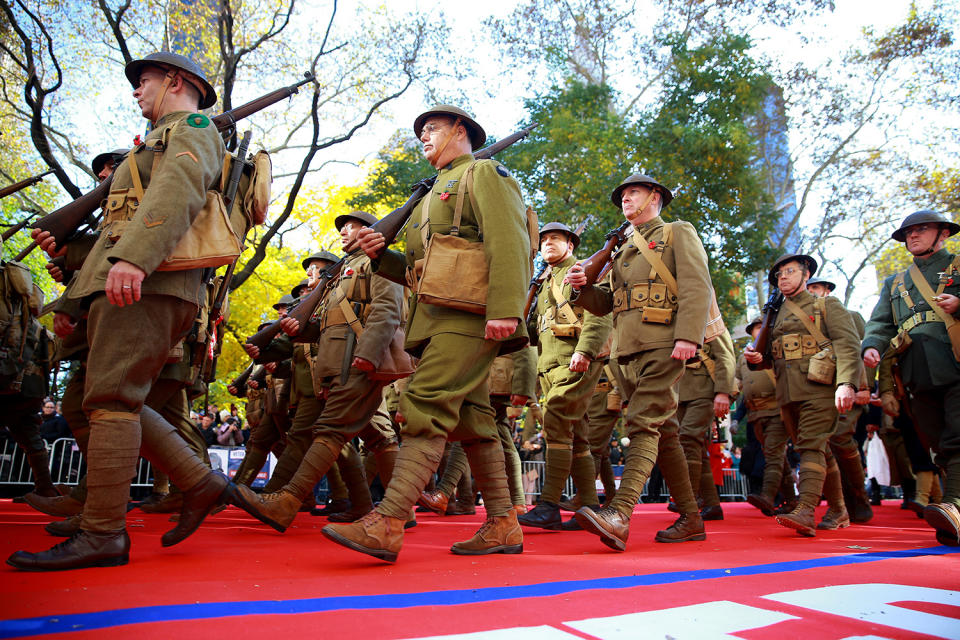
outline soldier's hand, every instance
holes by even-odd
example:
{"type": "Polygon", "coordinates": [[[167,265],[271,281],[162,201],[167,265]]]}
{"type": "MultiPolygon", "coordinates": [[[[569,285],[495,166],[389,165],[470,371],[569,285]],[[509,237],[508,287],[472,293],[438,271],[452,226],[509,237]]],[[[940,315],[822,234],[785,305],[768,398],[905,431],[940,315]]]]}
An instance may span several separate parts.
{"type": "Polygon", "coordinates": [[[299,321],[289,316],[286,316],[280,320],[280,327],[287,335],[292,337],[298,335],[300,331],[300,326],[299,321]]]}
{"type": "Polygon", "coordinates": [[[248,381],[247,385],[252,389],[257,390],[255,389],[259,389],[259,383],[255,380],[248,380],[248,381]]]}
{"type": "Polygon", "coordinates": [[[677,339],[679,340],[675,340],[675,345],[671,354],[671,358],[685,361],[695,356],[698,345],[689,341],[677,339]]]}
{"type": "Polygon", "coordinates": [[[571,358],[569,366],[569,370],[575,372],[584,372],[588,370],[592,360],[590,357],[580,352],[575,352],[571,358]]]}
{"type": "Polygon", "coordinates": [[[892,417],[898,417],[900,413],[900,404],[893,391],[885,391],[881,396],[881,405],[883,412],[892,417]]]}
{"type": "Polygon", "coordinates": [[[62,312],[55,312],[53,323],[54,333],[61,338],[66,338],[74,332],[77,323],[70,315],[62,312]]]}
{"type": "Polygon", "coordinates": [[[842,384],[837,389],[835,393],[835,403],[837,410],[841,413],[845,413],[851,409],[854,403],[855,391],[849,384],[842,384]]]}
{"type": "Polygon", "coordinates": [[[486,321],[485,332],[485,339],[494,340],[505,339],[515,332],[519,322],[519,318],[505,318],[501,319],[494,319],[486,321]]]}
{"type": "Polygon", "coordinates": [[[581,263],[577,262],[569,268],[564,278],[563,282],[570,285],[575,289],[579,289],[586,285],[587,280],[581,263]]]}
{"type": "Polygon", "coordinates": [[[144,271],[131,263],[121,260],[111,266],[108,273],[105,286],[105,291],[109,303],[121,307],[131,304],[141,299],[141,285],[146,275],[144,271]]]}
{"type": "Polygon", "coordinates": [[[960,298],[951,294],[941,293],[937,302],[938,306],[950,315],[954,315],[960,307],[960,298]]]}
{"type": "Polygon", "coordinates": [[[716,393],[714,400],[714,408],[715,416],[720,419],[724,418],[728,414],[730,406],[730,396],[726,393],[716,393]]]}
{"type": "Polygon", "coordinates": [[[43,231],[39,229],[32,229],[31,234],[32,238],[37,242],[38,246],[52,258],[60,257],[65,255],[67,251],[67,247],[58,249],[54,239],[49,231],[43,231]]]}
{"type": "Polygon", "coordinates": [[[260,348],[246,341],[243,345],[244,350],[251,358],[255,358],[259,357],[260,353],[260,348]]]}
{"type": "Polygon", "coordinates": [[[362,371],[369,373],[375,371],[375,367],[373,363],[363,358],[359,357],[354,357],[352,361],[352,366],[362,371]]]}
{"type": "Polygon", "coordinates": [[[364,227],[359,230],[356,238],[356,242],[366,255],[372,259],[376,259],[380,257],[385,247],[385,239],[382,233],[377,232],[369,227],[364,227]]]}
{"type": "Polygon", "coordinates": [[[870,403],[871,394],[869,390],[864,389],[858,390],[855,394],[855,404],[860,405],[866,405],[870,403]]]}
{"type": "Polygon", "coordinates": [[[521,406],[525,406],[529,400],[527,396],[516,394],[512,394],[510,397],[510,401],[511,405],[517,407],[521,406]]]}
{"type": "Polygon", "coordinates": [[[63,281],[63,272],[58,265],[52,262],[49,262],[44,265],[50,276],[54,281],[59,283],[63,281]]]}
{"type": "Polygon", "coordinates": [[[876,348],[868,348],[863,354],[863,361],[865,365],[869,368],[875,367],[879,364],[880,360],[880,355],[876,348]]]}
{"type": "Polygon", "coordinates": [[[751,345],[746,345],[744,352],[744,356],[747,361],[752,364],[759,364],[762,362],[763,358],[762,354],[756,351],[751,345]]]}
{"type": "Polygon", "coordinates": [[[237,396],[238,394],[238,390],[236,386],[231,384],[227,386],[228,392],[232,395],[237,396]]]}
{"type": "Polygon", "coordinates": [[[265,370],[269,373],[273,373],[277,370],[278,363],[274,362],[269,362],[264,365],[265,370]]]}

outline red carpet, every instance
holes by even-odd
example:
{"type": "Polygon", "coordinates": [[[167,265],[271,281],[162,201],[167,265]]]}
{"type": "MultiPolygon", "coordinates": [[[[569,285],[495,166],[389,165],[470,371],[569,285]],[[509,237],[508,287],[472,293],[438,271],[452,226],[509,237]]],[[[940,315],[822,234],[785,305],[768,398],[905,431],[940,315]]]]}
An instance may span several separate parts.
{"type": "MultiPolygon", "coordinates": [[[[449,545],[473,535],[483,515],[447,518],[419,513],[420,526],[408,531],[398,562],[393,566],[337,546],[319,534],[326,520],[301,513],[286,534],[279,534],[232,508],[210,518],[188,541],[164,550],[158,538],[171,525],[164,516],[131,512],[128,521],[133,547],[129,566],[43,574],[18,572],[4,565],[0,590],[0,638],[37,636],[78,640],[112,637],[163,638],[277,637],[416,638],[465,634],[470,638],[737,638],[960,637],[960,548],[939,546],[927,525],[892,501],[878,508],[873,522],[802,539],[744,503],[724,503],[726,521],[709,522],[706,542],[671,544],[653,543],[653,534],[674,520],[662,504],[636,507],[626,553],[612,552],[589,533],[525,531],[524,554],[511,556],[462,557],[449,554],[449,545]]],[[[4,558],[16,549],[43,550],[58,541],[41,530],[48,517],[5,499],[0,502],[0,551],[4,558]]]]}

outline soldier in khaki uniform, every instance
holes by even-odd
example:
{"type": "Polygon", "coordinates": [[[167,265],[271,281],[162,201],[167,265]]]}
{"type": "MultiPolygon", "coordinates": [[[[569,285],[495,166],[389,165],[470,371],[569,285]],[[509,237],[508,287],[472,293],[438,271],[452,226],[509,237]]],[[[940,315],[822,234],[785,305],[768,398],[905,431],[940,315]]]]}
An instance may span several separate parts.
{"type": "MultiPolygon", "coordinates": [[[[225,149],[220,135],[207,117],[195,111],[214,105],[217,95],[196,65],[179,55],[156,53],[128,64],[125,71],[144,116],[155,124],[142,145],[133,150],[115,172],[99,236],[77,277],[71,296],[89,306],[87,335],[90,346],[83,406],[90,423],[87,464],[87,495],[79,534],[44,553],[15,552],[7,563],[32,570],[53,570],[126,564],[130,543],[124,527],[129,488],[135,470],[142,441],[158,465],[186,493],[178,527],[163,536],[163,545],[176,544],[195,530],[206,515],[232,490],[226,478],[207,469],[168,423],[142,404],[174,345],[191,329],[204,293],[200,269],[158,271],[207,201],[207,192],[222,170],[225,149]]],[[[38,235],[42,248],[55,255],[59,249],[38,235]]]]}
{"type": "Polygon", "coordinates": [[[799,503],[794,511],[777,517],[778,523],[808,537],[815,536],[816,528],[836,528],[846,526],[849,522],[843,501],[838,471],[826,444],[835,430],[838,412],[850,411],[861,375],[857,349],[859,341],[854,324],[848,312],[835,297],[817,298],[806,290],[806,281],[818,266],[814,258],[801,254],[788,254],[777,260],[769,274],[771,287],[779,287],[785,298],[770,334],[769,354],[761,354],[748,345],[744,358],[755,367],[771,356],[776,377],[777,397],[782,419],[800,455],[799,482],[799,503]],[[821,493],[826,495],[830,507],[819,527],[815,523],[815,507],[819,504],[821,493]],[[821,364],[835,360],[835,372],[821,364]],[[819,374],[821,382],[812,380],[807,376],[819,374]]]}
{"type": "MultiPolygon", "coordinates": [[[[744,353],[738,359],[736,373],[737,383],[747,407],[747,421],[762,445],[765,462],[761,492],[757,494],[748,494],[746,501],[767,516],[773,516],[777,508],[776,498],[779,491],[790,513],[796,506],[797,500],[791,472],[786,459],[786,450],[789,436],[781,418],[776,395],[776,379],[772,369],[752,370],[748,367],[744,353]]],[[[746,326],[745,330],[755,341],[762,323],[762,317],[757,317],[746,326]]]]}
{"type": "MultiPolygon", "coordinates": [[[[284,331],[311,342],[316,339],[318,355],[312,363],[313,385],[317,393],[325,398],[323,408],[312,427],[312,440],[290,480],[278,490],[258,495],[245,486],[238,487],[236,503],[260,520],[282,532],[293,520],[304,499],[311,493],[314,486],[336,461],[347,443],[358,433],[377,454],[379,472],[389,480],[397,453],[393,431],[371,421],[382,401],[382,390],[388,381],[377,377],[390,343],[403,321],[403,289],[398,284],[373,276],[369,258],[360,251],[345,261],[335,282],[331,283],[320,304],[318,320],[301,329],[298,321],[288,316],[281,321],[284,331]]],[[[344,249],[352,245],[360,228],[373,224],[377,219],[363,211],[337,217],[335,222],[340,233],[344,249]]],[[[366,513],[373,507],[368,488],[364,485],[366,513]]],[[[364,502],[352,499],[358,508],[364,502]]]]}
{"type": "MultiPolygon", "coordinates": [[[[620,392],[615,385],[615,379],[612,370],[616,365],[607,361],[604,366],[604,372],[601,376],[587,410],[588,434],[596,474],[600,478],[604,493],[604,506],[608,506],[616,492],[616,481],[610,457],[610,441],[614,430],[621,417],[620,392]]],[[[609,358],[609,348],[606,348],[606,357],[609,358]]],[[[575,505],[579,508],[583,504],[575,505]]]]}
{"type": "MultiPolygon", "coordinates": [[[[485,503],[488,519],[472,539],[452,545],[456,554],[521,553],[522,535],[509,495],[503,457],[486,381],[493,358],[520,348],[528,341],[521,319],[531,267],[530,243],[519,185],[506,168],[493,160],[475,161],[470,152],[484,143],[486,134],[476,121],[460,109],[442,104],[418,116],[412,128],[422,142],[425,157],[439,172],[432,191],[416,205],[406,232],[406,255],[384,250],[383,234],[361,231],[360,244],[375,260],[377,273],[403,283],[408,270],[413,271],[434,236],[457,234],[471,243],[481,243],[488,267],[488,288],[484,315],[411,298],[405,348],[421,359],[399,406],[405,422],[395,471],[382,502],[370,515],[351,525],[328,525],[322,532],[338,543],[392,562],[402,546],[402,526],[406,516],[437,467],[447,438],[461,440],[485,503]],[[460,228],[452,229],[457,210],[460,214],[460,228]]],[[[422,277],[441,275],[436,265],[426,265],[422,277]]]]}
{"type": "Polygon", "coordinates": [[[618,384],[628,404],[624,414],[624,430],[631,441],[619,490],[609,506],[596,511],[585,505],[575,515],[581,526],[599,536],[605,545],[624,551],[629,533],[630,516],[655,463],[661,467],[681,514],[672,527],[658,532],[655,539],[664,543],[706,539],[703,524],[689,478],[686,462],[677,434],[677,423],[672,419],[678,406],[677,382],[684,371],[684,363],[695,355],[705,335],[712,289],[705,250],[692,225],[683,221],[666,226],[659,212],[673,199],[670,191],[650,177],[635,173],[613,190],[612,200],[632,226],[632,236],[616,251],[610,276],[603,283],[587,287],[582,265],[571,266],[565,280],[581,291],[575,302],[597,315],[613,314],[614,346],[610,357],[618,364],[618,384]],[[653,267],[646,251],[670,273],[664,274],[653,267]],[[669,291],[664,276],[676,280],[676,295],[669,291]]]}
{"type": "Polygon", "coordinates": [[[679,425],[678,434],[687,462],[691,486],[702,504],[701,513],[702,520],[723,520],[723,512],[709,461],[708,449],[714,424],[714,418],[722,419],[729,411],[731,397],[736,395],[735,376],[735,363],[732,339],[725,329],[722,334],[707,342],[698,350],[695,358],[687,362],[685,373],[678,383],[679,404],[675,418],[679,425]]]}
{"type": "MultiPolygon", "coordinates": [[[[869,367],[876,366],[888,346],[896,353],[917,431],[935,452],[935,461],[946,473],[942,503],[927,505],[922,512],[927,523],[935,529],[938,543],[960,547],[960,338],[957,321],[960,316],[960,258],[944,248],[945,239],[960,232],[959,225],[930,210],[923,210],[908,215],[891,237],[903,243],[914,259],[909,269],[885,279],[877,304],[866,327],[866,335],[862,343],[864,362],[869,367]]],[[[899,404],[890,390],[882,396],[885,408],[894,409],[899,404]]]]}
{"type": "Polygon", "coordinates": [[[545,478],[539,503],[532,511],[517,518],[521,525],[550,529],[560,529],[562,521],[558,504],[567,478],[572,475],[582,504],[599,508],[595,484],[596,473],[590,446],[586,413],[603,368],[603,361],[597,357],[607,340],[613,325],[609,316],[597,316],[570,302],[572,288],[562,280],[575,261],[573,254],[581,239],[565,224],[554,222],[546,225],[540,230],[540,252],[551,268],[538,296],[537,309],[540,354],[537,363],[540,385],[543,395],[543,434],[546,441],[545,478]]]}

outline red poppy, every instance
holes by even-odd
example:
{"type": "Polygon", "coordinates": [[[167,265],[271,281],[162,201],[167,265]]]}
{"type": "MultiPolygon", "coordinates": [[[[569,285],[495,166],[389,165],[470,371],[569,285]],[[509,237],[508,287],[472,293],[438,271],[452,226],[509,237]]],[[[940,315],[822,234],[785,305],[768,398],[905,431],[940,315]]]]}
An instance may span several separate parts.
{"type": "Polygon", "coordinates": [[[138,133],[134,138],[133,143],[134,146],[138,146],[143,143],[142,142],[141,137],[138,133]]]}
{"type": "Polygon", "coordinates": [[[650,249],[654,249],[655,248],[657,243],[653,241],[650,241],[648,245],[648,246],[650,249]]]}
{"type": "Polygon", "coordinates": [[[450,192],[444,192],[439,195],[439,199],[443,201],[447,200],[450,196],[450,192]]]}
{"type": "Polygon", "coordinates": [[[350,268],[346,270],[345,275],[347,276],[351,276],[354,274],[354,270],[351,268],[350,268]]]}

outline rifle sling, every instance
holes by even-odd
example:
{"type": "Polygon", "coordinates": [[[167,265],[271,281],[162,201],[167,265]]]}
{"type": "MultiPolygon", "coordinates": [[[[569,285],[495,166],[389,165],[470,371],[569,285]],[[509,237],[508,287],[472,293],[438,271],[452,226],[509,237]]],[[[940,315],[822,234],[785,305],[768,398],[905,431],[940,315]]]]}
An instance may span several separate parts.
{"type": "Polygon", "coordinates": [[[914,263],[909,270],[910,275],[913,282],[925,300],[937,315],[944,323],[948,329],[957,322],[953,317],[939,306],[933,298],[941,294],[945,287],[942,281],[936,293],[935,293],[917,266],[914,263]]]}
{"type": "MultiPolygon", "coordinates": [[[[672,294],[679,297],[678,292],[678,286],[674,276],[663,262],[659,254],[650,248],[642,236],[634,226],[633,233],[635,243],[640,253],[651,265],[651,272],[650,281],[654,280],[657,274],[662,279],[672,294]]],[[[663,241],[665,246],[669,243],[671,223],[664,224],[663,241]]]]}
{"type": "MultiPolygon", "coordinates": [[[[788,298],[784,298],[784,306],[799,319],[807,330],[817,341],[821,349],[826,348],[831,342],[813,322],[809,318],[803,311],[801,307],[788,298]]],[[[821,299],[818,297],[817,301],[818,305],[821,299]]]]}

